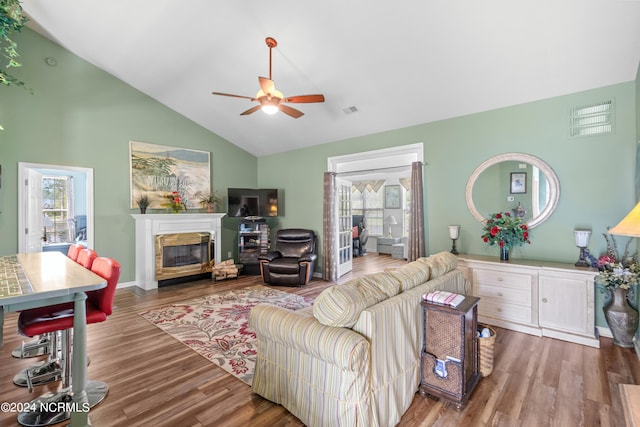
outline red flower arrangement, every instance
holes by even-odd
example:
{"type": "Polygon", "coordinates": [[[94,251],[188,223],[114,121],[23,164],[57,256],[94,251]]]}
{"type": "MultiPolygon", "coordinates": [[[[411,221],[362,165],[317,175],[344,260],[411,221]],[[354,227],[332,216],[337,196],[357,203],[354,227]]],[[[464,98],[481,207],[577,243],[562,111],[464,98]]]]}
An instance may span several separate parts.
{"type": "Polygon", "coordinates": [[[183,209],[187,210],[186,204],[182,200],[182,198],[178,192],[175,191],[171,193],[163,196],[168,200],[163,206],[171,209],[175,213],[176,213],[183,209]]]}
{"type": "Polygon", "coordinates": [[[486,244],[493,245],[497,244],[501,247],[509,248],[522,245],[526,243],[530,244],[528,229],[527,225],[523,223],[521,218],[513,216],[508,212],[491,214],[487,220],[483,229],[484,231],[481,237],[486,244]]]}

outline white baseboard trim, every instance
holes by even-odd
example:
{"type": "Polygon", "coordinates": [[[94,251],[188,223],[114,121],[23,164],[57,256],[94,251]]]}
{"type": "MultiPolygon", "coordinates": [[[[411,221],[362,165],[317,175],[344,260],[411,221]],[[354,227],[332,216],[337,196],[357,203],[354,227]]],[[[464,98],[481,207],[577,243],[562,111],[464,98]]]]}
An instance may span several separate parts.
{"type": "Polygon", "coordinates": [[[613,338],[613,336],[609,328],[607,327],[600,326],[596,326],[599,336],[601,336],[609,338],[613,338]]]}
{"type": "Polygon", "coordinates": [[[137,283],[134,281],[130,281],[132,282],[121,282],[117,284],[117,289],[126,288],[134,286],[137,286],[137,283]]]}

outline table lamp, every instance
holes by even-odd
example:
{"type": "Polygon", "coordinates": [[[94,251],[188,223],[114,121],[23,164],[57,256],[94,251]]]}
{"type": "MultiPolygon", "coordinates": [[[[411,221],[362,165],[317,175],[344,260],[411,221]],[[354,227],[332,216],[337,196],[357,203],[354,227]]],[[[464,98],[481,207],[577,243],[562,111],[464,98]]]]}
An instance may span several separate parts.
{"type": "Polygon", "coordinates": [[[42,241],[47,242],[47,227],[51,227],[55,225],[54,224],[51,218],[47,215],[43,215],[43,224],[44,232],[42,241]]]}
{"type": "Polygon", "coordinates": [[[460,225],[449,225],[449,231],[450,237],[452,240],[452,248],[450,252],[455,255],[458,255],[458,251],[456,249],[456,241],[459,237],[459,235],[460,225]]]}
{"type": "Polygon", "coordinates": [[[575,266],[582,267],[589,267],[590,265],[585,258],[585,250],[588,246],[591,233],[591,230],[574,230],[575,239],[576,243],[576,246],[580,248],[580,252],[579,259],[575,264],[575,266]]]}
{"type": "Polygon", "coordinates": [[[633,237],[640,237],[640,202],[627,214],[627,216],[623,218],[621,222],[614,227],[608,230],[608,233],[618,235],[633,237]]]}
{"type": "Polygon", "coordinates": [[[392,225],[396,225],[397,223],[397,221],[393,215],[390,215],[386,217],[384,223],[389,225],[387,237],[390,238],[392,237],[391,226],[392,225]]]}

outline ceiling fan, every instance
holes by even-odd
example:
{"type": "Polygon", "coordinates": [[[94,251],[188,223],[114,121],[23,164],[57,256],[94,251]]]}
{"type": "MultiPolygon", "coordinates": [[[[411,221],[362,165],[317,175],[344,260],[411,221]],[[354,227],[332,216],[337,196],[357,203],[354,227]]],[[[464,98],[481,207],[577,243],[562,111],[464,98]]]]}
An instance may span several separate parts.
{"type": "Polygon", "coordinates": [[[264,40],[269,48],[269,78],[259,77],[260,89],[255,97],[244,96],[218,92],[212,92],[212,94],[217,95],[248,99],[252,101],[257,101],[259,104],[241,113],[241,115],[247,115],[261,109],[267,114],[274,114],[280,111],[294,118],[300,118],[304,113],[285,104],[286,103],[311,103],[324,102],[324,97],[322,94],[302,95],[286,97],[279,91],[275,88],[275,84],[272,78],[272,49],[277,46],[277,42],[273,37],[268,37],[264,40]]]}

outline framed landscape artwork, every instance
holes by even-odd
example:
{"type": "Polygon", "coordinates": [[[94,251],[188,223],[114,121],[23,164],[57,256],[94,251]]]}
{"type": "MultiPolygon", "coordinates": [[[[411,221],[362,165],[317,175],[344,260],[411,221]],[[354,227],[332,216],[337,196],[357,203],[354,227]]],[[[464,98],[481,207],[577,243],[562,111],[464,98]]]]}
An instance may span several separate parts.
{"type": "Polygon", "coordinates": [[[164,196],[176,191],[188,208],[200,208],[198,193],[210,194],[210,156],[209,152],[166,146],[134,141],[129,141],[130,157],[130,183],[131,208],[137,207],[137,199],[143,195],[147,195],[149,199],[149,208],[165,208],[164,204],[168,201],[164,196]]]}

